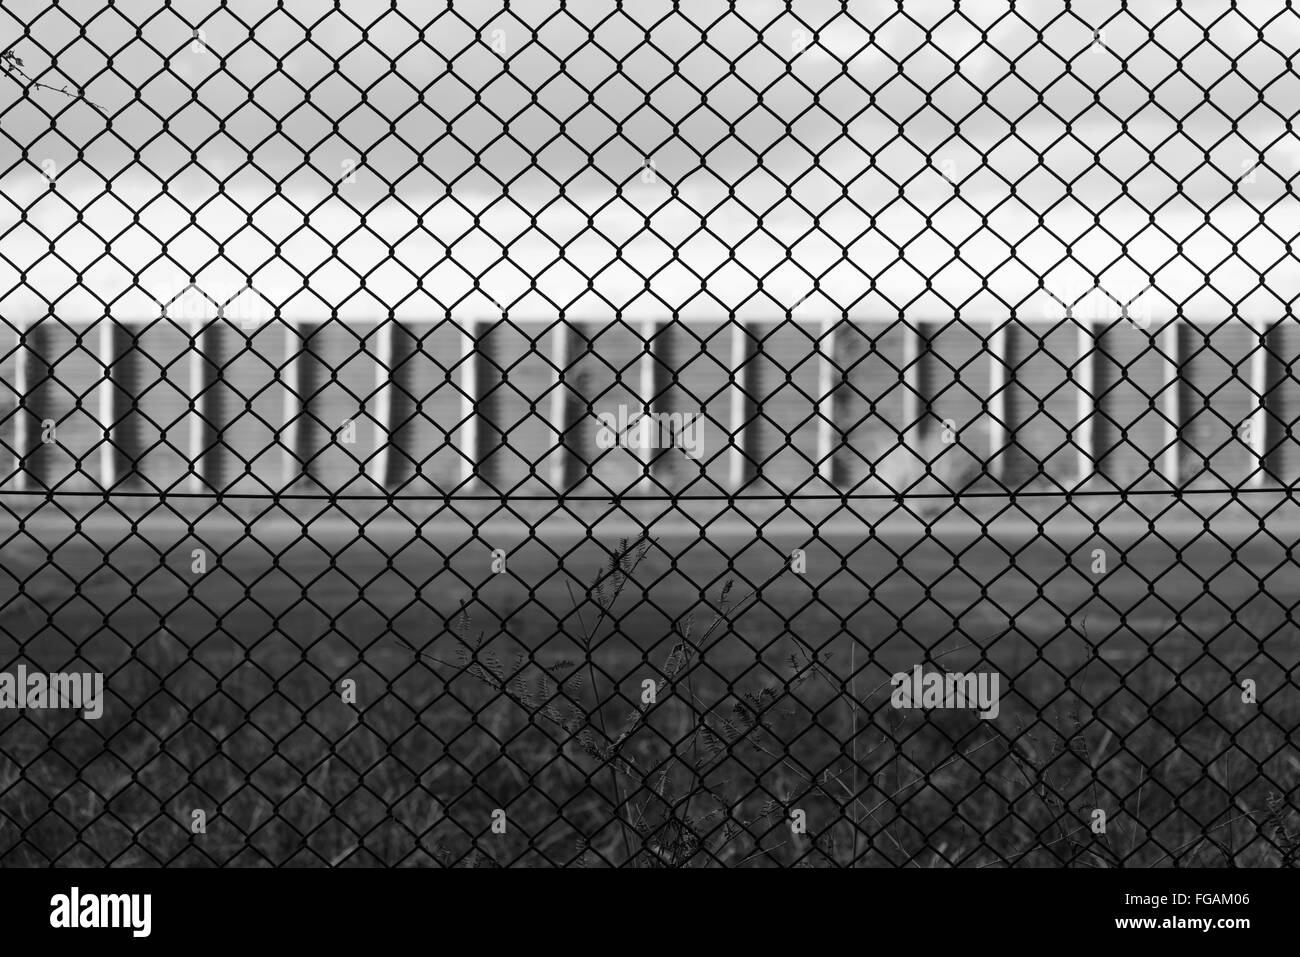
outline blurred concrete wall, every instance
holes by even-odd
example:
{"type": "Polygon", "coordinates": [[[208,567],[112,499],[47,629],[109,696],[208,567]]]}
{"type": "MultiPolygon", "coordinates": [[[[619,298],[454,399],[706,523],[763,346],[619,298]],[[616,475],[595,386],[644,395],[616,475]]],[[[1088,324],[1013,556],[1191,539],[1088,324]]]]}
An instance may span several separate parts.
{"type": "Polygon", "coordinates": [[[440,494],[489,488],[525,497],[564,491],[758,496],[872,494],[1006,487],[1134,489],[1293,483],[1300,472],[1300,451],[1292,434],[1300,407],[1300,330],[1289,319],[1264,330],[1241,322],[1140,324],[1129,320],[989,323],[809,321],[576,323],[505,320],[234,325],[221,321],[186,327],[169,322],[68,324],[48,318],[21,330],[1,369],[6,401],[0,432],[9,459],[5,488],[98,489],[440,494]],[[699,417],[698,455],[645,428],[654,416],[699,417]],[[628,422],[650,417],[611,444],[598,441],[602,415],[628,422]]]}

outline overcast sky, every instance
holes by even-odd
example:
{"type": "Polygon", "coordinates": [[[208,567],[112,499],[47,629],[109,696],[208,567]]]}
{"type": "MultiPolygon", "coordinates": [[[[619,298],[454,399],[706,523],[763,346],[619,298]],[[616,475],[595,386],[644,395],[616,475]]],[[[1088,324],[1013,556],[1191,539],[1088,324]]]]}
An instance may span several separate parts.
{"type": "Polygon", "coordinates": [[[1089,3],[1062,17],[1063,2],[961,2],[907,2],[905,20],[892,2],[824,2],[749,0],[732,13],[722,0],[693,0],[677,15],[666,0],[639,0],[621,12],[608,0],[516,4],[407,2],[284,3],[179,0],[163,11],[153,0],[5,2],[0,34],[42,82],[79,86],[108,116],[52,91],[1,86],[0,229],[0,292],[8,317],[44,313],[47,298],[65,315],[142,310],[193,275],[217,296],[248,283],[291,315],[439,314],[449,305],[465,316],[488,307],[473,282],[518,317],[555,315],[543,295],[586,317],[610,312],[586,285],[634,315],[675,307],[705,317],[733,308],[757,317],[795,306],[809,318],[849,308],[862,315],[946,315],[959,303],[965,317],[1000,317],[1006,310],[980,283],[1032,316],[1044,308],[1030,299],[1040,280],[1068,299],[1096,284],[1131,294],[1155,275],[1154,313],[1182,302],[1192,314],[1277,316],[1300,290],[1300,271],[1286,251],[1300,219],[1285,184],[1296,176],[1300,150],[1285,126],[1300,101],[1300,81],[1283,63],[1300,45],[1300,19],[1280,1],[1164,3],[1089,3]],[[355,180],[332,190],[355,162],[355,180]]]}

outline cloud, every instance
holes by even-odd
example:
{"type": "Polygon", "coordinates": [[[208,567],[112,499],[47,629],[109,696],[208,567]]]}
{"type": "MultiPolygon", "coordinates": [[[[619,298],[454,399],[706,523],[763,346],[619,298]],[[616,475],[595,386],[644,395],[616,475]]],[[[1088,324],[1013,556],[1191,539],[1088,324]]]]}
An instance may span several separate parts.
{"type": "Polygon", "coordinates": [[[800,4],[794,15],[769,0],[732,8],[705,0],[676,15],[666,1],[619,9],[611,2],[439,8],[403,3],[394,11],[348,0],[332,11],[301,1],[268,11],[264,4],[193,1],[165,9],[127,2],[83,16],[21,4],[3,13],[29,66],[46,82],[79,86],[114,118],[110,127],[86,105],[48,91],[1,90],[4,209],[0,207],[0,287],[33,310],[72,295],[92,310],[139,286],[167,288],[197,276],[215,284],[255,283],[274,301],[308,310],[397,308],[414,300],[466,306],[482,297],[543,310],[584,300],[594,312],[637,302],[646,308],[773,309],[806,297],[816,281],[828,306],[935,308],[936,296],[971,313],[1004,311],[1069,266],[1098,277],[1133,270],[1153,276],[1172,303],[1214,286],[1221,306],[1272,286],[1265,310],[1294,295],[1277,268],[1295,211],[1284,181],[1296,174],[1297,152],[1271,99],[1300,93],[1276,51],[1300,37],[1280,1],[1201,25],[1192,12],[1092,10],[1077,16],[1050,2],[1012,13],[1004,2],[915,3],[900,17],[895,4],[800,4]]]}

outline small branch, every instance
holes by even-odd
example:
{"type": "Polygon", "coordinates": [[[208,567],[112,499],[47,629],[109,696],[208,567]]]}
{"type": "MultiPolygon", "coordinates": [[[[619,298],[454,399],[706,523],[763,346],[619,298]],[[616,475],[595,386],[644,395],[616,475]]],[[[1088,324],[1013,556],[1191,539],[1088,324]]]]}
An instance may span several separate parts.
{"type": "Polygon", "coordinates": [[[107,113],[96,103],[88,98],[79,87],[74,92],[66,85],[59,87],[39,80],[27,73],[24,62],[11,48],[0,54],[0,69],[26,92],[36,89],[42,89],[61,94],[72,100],[84,102],[106,119],[109,119],[107,113]]]}

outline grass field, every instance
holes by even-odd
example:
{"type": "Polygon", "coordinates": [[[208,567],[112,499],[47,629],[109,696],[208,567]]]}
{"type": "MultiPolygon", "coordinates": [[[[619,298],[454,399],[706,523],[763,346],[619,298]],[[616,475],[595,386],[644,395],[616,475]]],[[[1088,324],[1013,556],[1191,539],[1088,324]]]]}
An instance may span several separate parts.
{"type": "Polygon", "coordinates": [[[1179,521],[1152,534],[1131,516],[1096,530],[1080,519],[1043,529],[1024,519],[985,535],[967,523],[868,531],[833,514],[818,534],[778,520],[761,534],[724,522],[698,534],[666,521],[597,596],[588,591],[618,547],[617,527],[587,538],[573,522],[530,538],[525,525],[486,517],[477,532],[432,519],[420,529],[379,514],[364,527],[334,514],[304,527],[281,514],[165,521],[93,515],[77,527],[45,508],[3,523],[0,665],[105,671],[109,701],[98,723],[58,713],[0,712],[0,862],[7,864],[533,864],[974,866],[1275,865],[1293,862],[1299,833],[1295,605],[1300,596],[1288,512],[1265,523],[1179,521]],[[952,671],[995,670],[1003,677],[1002,712],[990,722],[963,712],[898,711],[889,706],[889,676],[919,663],[952,671]],[[793,834],[786,818],[796,807],[807,814],[807,834],[793,834]],[[656,704],[642,707],[643,680],[657,681],[656,704]],[[341,701],[341,680],[356,681],[356,706],[341,701]],[[1240,682],[1254,680],[1259,703],[1242,703],[1240,682]],[[190,833],[193,810],[206,811],[207,833],[190,833]],[[807,549],[802,575],[786,564],[797,547],[807,549]],[[506,811],[505,834],[491,832],[493,809],[506,811]],[[1096,808],[1107,812],[1105,834],[1090,830],[1096,808]],[[492,548],[506,551],[505,571],[492,571],[492,548]],[[194,548],[205,549],[207,571],[193,572],[194,548]],[[1096,548],[1105,550],[1106,572],[1093,574],[1096,548]]]}

